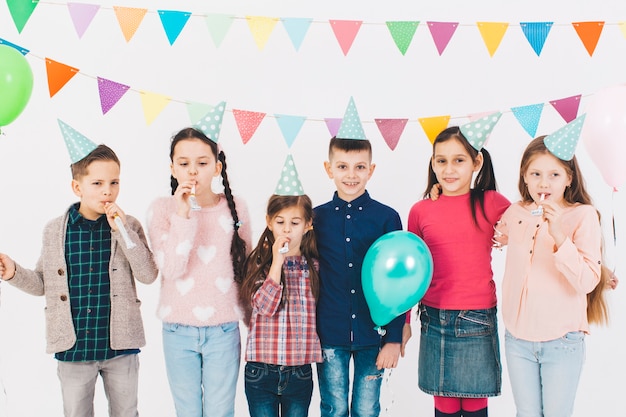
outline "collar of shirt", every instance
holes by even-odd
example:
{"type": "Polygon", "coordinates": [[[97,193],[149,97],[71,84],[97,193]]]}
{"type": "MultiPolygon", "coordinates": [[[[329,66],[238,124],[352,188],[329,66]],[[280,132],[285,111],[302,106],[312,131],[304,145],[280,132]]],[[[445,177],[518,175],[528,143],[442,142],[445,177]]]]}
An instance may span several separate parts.
{"type": "Polygon", "coordinates": [[[349,202],[346,201],[340,198],[337,191],[334,193],[332,201],[336,208],[336,210],[342,209],[346,206],[364,207],[372,201],[372,200],[367,190],[364,193],[364,194],[349,202]]]}
{"type": "Polygon", "coordinates": [[[70,207],[68,215],[68,225],[76,225],[81,223],[85,223],[96,224],[106,221],[106,217],[103,213],[97,220],[93,221],[87,219],[82,216],[79,211],[80,204],[81,203],[77,202],[70,207]]]}

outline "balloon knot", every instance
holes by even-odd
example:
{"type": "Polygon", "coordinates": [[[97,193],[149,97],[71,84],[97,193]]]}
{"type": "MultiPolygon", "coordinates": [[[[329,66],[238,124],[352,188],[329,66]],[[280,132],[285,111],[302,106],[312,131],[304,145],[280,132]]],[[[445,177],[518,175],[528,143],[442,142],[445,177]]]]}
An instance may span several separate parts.
{"type": "Polygon", "coordinates": [[[384,336],[386,333],[386,329],[385,329],[380,326],[376,326],[374,329],[380,336],[384,336]]]}

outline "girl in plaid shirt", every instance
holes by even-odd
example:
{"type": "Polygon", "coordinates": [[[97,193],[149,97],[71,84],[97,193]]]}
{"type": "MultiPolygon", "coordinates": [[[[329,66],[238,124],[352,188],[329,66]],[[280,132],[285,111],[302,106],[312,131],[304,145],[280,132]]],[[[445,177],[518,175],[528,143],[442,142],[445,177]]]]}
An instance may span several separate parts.
{"type": "Polygon", "coordinates": [[[241,290],[243,304],[252,308],[246,351],[245,388],[251,417],[267,416],[300,417],[307,416],[313,388],[311,363],[322,361],[320,342],[316,330],[316,299],[319,287],[316,240],[312,228],[313,209],[310,198],[305,195],[274,195],[269,199],[266,218],[267,225],[257,245],[248,258],[241,290]]]}

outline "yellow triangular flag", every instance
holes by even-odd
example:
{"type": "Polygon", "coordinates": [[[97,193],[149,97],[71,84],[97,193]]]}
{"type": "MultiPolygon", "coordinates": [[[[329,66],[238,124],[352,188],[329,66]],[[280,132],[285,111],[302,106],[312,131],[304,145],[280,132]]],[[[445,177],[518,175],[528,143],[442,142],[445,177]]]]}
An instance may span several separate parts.
{"type": "Polygon", "coordinates": [[[477,22],[477,25],[482,37],[491,57],[494,55],[507,29],[509,24],[505,22],[477,22]]]}
{"type": "Polygon", "coordinates": [[[424,118],[419,118],[418,120],[431,143],[432,144],[440,132],[447,128],[451,115],[445,116],[439,116],[424,118]]]}
{"type": "Polygon", "coordinates": [[[246,16],[247,23],[253,36],[259,50],[263,50],[274,28],[280,19],[276,18],[259,16],[246,16]]]}
{"type": "Polygon", "coordinates": [[[149,92],[145,91],[140,91],[141,101],[144,115],[147,125],[150,125],[155,119],[169,103],[171,100],[171,98],[163,95],[149,92]]]}
{"type": "Polygon", "coordinates": [[[144,17],[147,12],[147,9],[116,6],[113,6],[120,27],[127,42],[133,37],[144,17]]]}
{"type": "Polygon", "coordinates": [[[626,21],[621,21],[623,22],[619,22],[618,24],[624,37],[626,38],[626,21]]]}

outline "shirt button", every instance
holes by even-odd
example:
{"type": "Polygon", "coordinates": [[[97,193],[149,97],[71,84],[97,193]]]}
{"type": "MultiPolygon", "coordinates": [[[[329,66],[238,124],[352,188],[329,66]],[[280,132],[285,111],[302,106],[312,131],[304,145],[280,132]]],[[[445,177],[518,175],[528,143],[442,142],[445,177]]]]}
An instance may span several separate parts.
{"type": "Polygon", "coordinates": [[[529,253],[532,254],[532,250],[530,250],[529,253]]]}
{"type": "Polygon", "coordinates": [[[353,206],[350,204],[349,204],[346,206],[350,208],[353,206]]]}
{"type": "Polygon", "coordinates": [[[363,210],[363,208],[362,207],[358,207],[358,210],[363,210]]]}
{"type": "Polygon", "coordinates": [[[61,295],[60,298],[61,301],[65,301],[67,300],[67,296],[65,295],[61,295]]]}
{"type": "Polygon", "coordinates": [[[348,237],[346,238],[346,242],[350,242],[351,239],[348,237]]]}
{"type": "Polygon", "coordinates": [[[89,248],[90,251],[94,251],[94,248],[92,247],[89,248]]]}
{"type": "Polygon", "coordinates": [[[339,209],[339,207],[335,207],[335,210],[338,211],[339,209]]]}
{"type": "Polygon", "coordinates": [[[345,217],[348,219],[352,218],[351,217],[349,214],[345,217]]]}
{"type": "Polygon", "coordinates": [[[355,292],[355,290],[353,289],[351,289],[351,293],[354,294],[355,292]]]}
{"type": "Polygon", "coordinates": [[[91,309],[87,309],[87,313],[91,313],[91,309]]]}
{"type": "Polygon", "coordinates": [[[59,268],[57,272],[59,276],[63,276],[64,274],[64,270],[60,268],[59,268]]]}
{"type": "Polygon", "coordinates": [[[91,266],[89,269],[90,272],[93,272],[93,268],[91,266]]]}
{"type": "Polygon", "coordinates": [[[521,224],[523,222],[520,220],[519,219],[518,224],[521,224]]]}
{"type": "Polygon", "coordinates": [[[348,263],[348,265],[351,269],[353,267],[353,263],[348,263]]]}
{"type": "Polygon", "coordinates": [[[352,316],[351,316],[353,319],[356,318],[356,314],[352,314],[352,316]]]}

